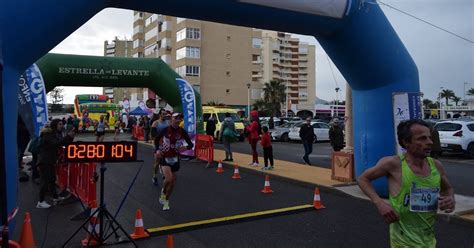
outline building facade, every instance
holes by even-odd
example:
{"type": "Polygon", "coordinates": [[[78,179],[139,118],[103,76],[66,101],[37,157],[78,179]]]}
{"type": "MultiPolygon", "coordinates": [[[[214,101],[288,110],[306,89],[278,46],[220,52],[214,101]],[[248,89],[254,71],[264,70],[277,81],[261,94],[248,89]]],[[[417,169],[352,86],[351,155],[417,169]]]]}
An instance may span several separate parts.
{"type": "MultiPolygon", "coordinates": [[[[109,57],[132,57],[133,51],[133,41],[126,39],[122,40],[115,36],[115,39],[111,41],[104,41],[104,56],[109,57]]],[[[103,94],[108,96],[114,103],[118,103],[125,98],[130,98],[131,95],[142,90],[139,88],[125,88],[107,87],[103,87],[103,94]]]]}
{"type": "Polygon", "coordinates": [[[201,95],[203,104],[213,102],[242,107],[262,97],[262,88],[264,83],[273,80],[282,80],[288,87],[288,108],[297,110],[302,108],[314,111],[315,93],[315,47],[305,44],[285,33],[248,28],[196,20],[134,11],[133,57],[152,57],[159,58],[165,62],[192,85],[201,95]]]}

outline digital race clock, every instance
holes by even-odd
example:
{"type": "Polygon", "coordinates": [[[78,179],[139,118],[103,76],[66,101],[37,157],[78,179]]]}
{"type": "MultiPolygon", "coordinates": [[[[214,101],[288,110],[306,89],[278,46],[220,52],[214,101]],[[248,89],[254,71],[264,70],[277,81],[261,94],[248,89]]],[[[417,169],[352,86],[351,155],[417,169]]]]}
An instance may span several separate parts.
{"type": "Polygon", "coordinates": [[[68,163],[89,162],[133,162],[137,160],[137,142],[75,142],[73,143],[69,143],[65,146],[64,151],[64,162],[68,163]]]}

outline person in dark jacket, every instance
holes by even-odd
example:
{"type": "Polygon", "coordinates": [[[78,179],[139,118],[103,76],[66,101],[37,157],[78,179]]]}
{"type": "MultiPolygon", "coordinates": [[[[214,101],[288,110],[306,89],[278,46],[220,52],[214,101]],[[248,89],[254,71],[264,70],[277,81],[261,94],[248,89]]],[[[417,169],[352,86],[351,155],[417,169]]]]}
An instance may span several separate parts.
{"type": "Polygon", "coordinates": [[[335,119],[333,120],[333,124],[330,128],[329,131],[329,135],[330,143],[333,148],[334,151],[339,151],[343,149],[344,145],[344,135],[343,130],[340,124],[339,119],[335,119]]]}
{"type": "Polygon", "coordinates": [[[51,121],[49,128],[45,128],[41,131],[40,138],[40,147],[38,157],[37,165],[39,169],[41,181],[39,197],[39,201],[36,207],[39,208],[48,208],[52,206],[45,201],[45,196],[47,191],[52,191],[53,197],[53,201],[58,201],[59,197],[56,191],[55,182],[56,179],[55,174],[55,168],[58,158],[58,150],[65,142],[72,142],[75,134],[74,129],[70,130],[64,138],[62,134],[64,123],[59,119],[55,119],[51,121]]]}
{"type": "Polygon", "coordinates": [[[206,133],[207,135],[211,135],[213,138],[215,133],[216,127],[216,120],[211,116],[208,120],[206,124],[206,133]]]}
{"type": "Polygon", "coordinates": [[[230,113],[225,113],[225,118],[223,123],[222,123],[218,138],[223,141],[226,157],[223,161],[228,161],[232,162],[233,160],[233,156],[231,148],[231,144],[234,140],[233,141],[234,137],[230,137],[225,135],[225,129],[230,129],[232,133],[236,134],[235,125],[230,113]]]}
{"type": "Polygon", "coordinates": [[[304,162],[308,165],[312,165],[311,164],[309,160],[309,156],[312,152],[313,148],[314,136],[314,128],[311,124],[311,117],[307,117],[305,122],[301,127],[299,133],[299,135],[302,141],[304,147],[305,153],[303,157],[304,162]]]}

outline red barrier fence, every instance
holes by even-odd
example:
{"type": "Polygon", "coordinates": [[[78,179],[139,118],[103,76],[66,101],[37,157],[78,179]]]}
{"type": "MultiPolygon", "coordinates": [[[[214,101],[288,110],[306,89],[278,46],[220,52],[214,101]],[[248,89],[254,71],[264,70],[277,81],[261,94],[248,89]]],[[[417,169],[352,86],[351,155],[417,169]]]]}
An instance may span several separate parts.
{"type": "Polygon", "coordinates": [[[210,166],[214,160],[214,154],[213,137],[210,135],[197,134],[196,136],[195,149],[195,155],[197,159],[200,159],[208,162],[208,166],[210,166]]]}
{"type": "Polygon", "coordinates": [[[92,202],[97,200],[96,197],[96,163],[73,163],[65,164],[63,163],[58,165],[56,169],[57,173],[57,183],[61,189],[66,189],[83,202],[89,206],[93,203],[92,202]]]}

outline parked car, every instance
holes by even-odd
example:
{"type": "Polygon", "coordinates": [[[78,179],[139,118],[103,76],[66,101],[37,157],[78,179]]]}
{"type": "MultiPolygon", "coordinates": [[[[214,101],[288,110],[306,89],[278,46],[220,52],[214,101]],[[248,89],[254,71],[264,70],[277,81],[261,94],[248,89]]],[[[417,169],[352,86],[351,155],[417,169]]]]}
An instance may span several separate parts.
{"type": "Polygon", "coordinates": [[[441,147],[443,151],[452,152],[461,152],[465,154],[468,158],[474,158],[474,120],[456,120],[454,121],[443,121],[436,124],[435,127],[439,132],[441,147]]]}
{"type": "Polygon", "coordinates": [[[269,130],[271,135],[273,141],[274,140],[288,142],[289,140],[288,133],[289,135],[290,129],[290,128],[301,122],[286,122],[281,125],[276,127],[273,129],[269,130]]]}
{"type": "MultiPolygon", "coordinates": [[[[320,141],[329,141],[329,132],[330,126],[327,124],[323,122],[316,122],[312,121],[311,124],[314,128],[315,140],[315,142],[320,141]]],[[[290,132],[289,132],[288,136],[290,140],[301,140],[300,136],[299,138],[299,133],[301,126],[305,124],[305,122],[297,123],[294,127],[290,128],[290,132]]]]}

